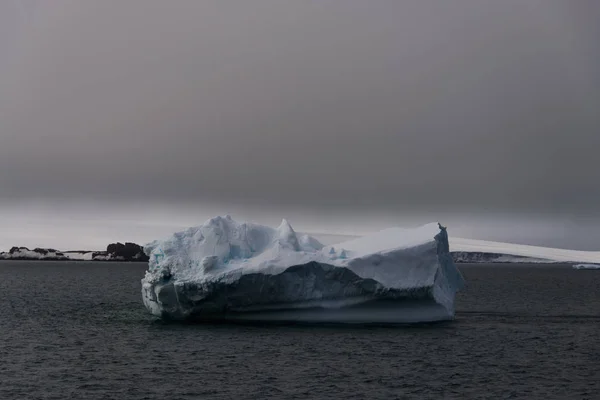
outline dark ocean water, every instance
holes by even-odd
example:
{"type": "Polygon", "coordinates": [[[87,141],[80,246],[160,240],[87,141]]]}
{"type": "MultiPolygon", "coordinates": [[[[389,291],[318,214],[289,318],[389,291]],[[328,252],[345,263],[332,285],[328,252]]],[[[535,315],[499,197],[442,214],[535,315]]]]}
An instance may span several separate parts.
{"type": "Polygon", "coordinates": [[[459,266],[469,286],[457,298],[457,319],[450,323],[405,327],[281,326],[238,325],[167,325],[150,318],[141,302],[140,281],[146,266],[139,264],[35,262],[5,262],[0,262],[0,400],[23,399],[303,399],[314,398],[339,399],[496,399],[511,398],[534,399],[600,399],[600,271],[576,271],[564,266],[459,266]]]}

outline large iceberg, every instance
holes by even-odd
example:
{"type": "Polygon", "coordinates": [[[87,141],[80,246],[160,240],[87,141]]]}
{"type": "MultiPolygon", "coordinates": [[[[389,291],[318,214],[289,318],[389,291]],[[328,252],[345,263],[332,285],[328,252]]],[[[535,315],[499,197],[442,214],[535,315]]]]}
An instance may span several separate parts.
{"type": "Polygon", "coordinates": [[[148,271],[142,281],[142,293],[144,304],[151,313],[166,320],[241,320],[361,323],[409,323],[453,319],[455,294],[463,285],[463,278],[455,266],[450,253],[446,229],[438,224],[429,224],[416,229],[393,228],[331,246],[324,246],[311,236],[297,234],[285,219],[277,229],[250,223],[238,223],[229,216],[211,218],[204,225],[173,234],[168,239],[147,244],[143,249],[150,258],[148,271]]]}

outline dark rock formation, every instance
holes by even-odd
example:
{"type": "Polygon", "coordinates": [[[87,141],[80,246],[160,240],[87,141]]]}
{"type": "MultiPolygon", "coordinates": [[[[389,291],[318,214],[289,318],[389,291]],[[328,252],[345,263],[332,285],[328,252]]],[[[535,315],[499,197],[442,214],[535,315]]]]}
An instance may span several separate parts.
{"type": "Polygon", "coordinates": [[[20,252],[21,250],[25,251],[29,251],[30,250],[26,247],[15,247],[17,246],[10,248],[9,254],[14,254],[20,252]]]}
{"type": "Polygon", "coordinates": [[[103,261],[134,261],[147,262],[150,258],[143,252],[143,247],[137,244],[129,242],[124,243],[117,242],[117,243],[108,244],[106,252],[94,252],[92,256],[92,260],[103,261]]]}
{"type": "Polygon", "coordinates": [[[63,255],[63,253],[55,249],[50,248],[46,249],[42,248],[36,248],[31,251],[44,255],[46,255],[49,253],[54,253],[61,256],[63,255]]]}

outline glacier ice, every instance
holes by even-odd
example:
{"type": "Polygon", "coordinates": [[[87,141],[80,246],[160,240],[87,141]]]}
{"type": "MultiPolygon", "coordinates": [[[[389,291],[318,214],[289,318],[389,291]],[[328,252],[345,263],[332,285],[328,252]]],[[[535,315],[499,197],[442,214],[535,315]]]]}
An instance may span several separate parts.
{"type": "Polygon", "coordinates": [[[157,240],[143,247],[150,259],[148,271],[142,281],[142,295],[145,306],[152,314],[167,320],[240,320],[363,323],[405,323],[453,319],[455,294],[463,285],[463,279],[453,262],[449,250],[447,230],[439,224],[430,224],[414,229],[393,228],[331,246],[325,246],[311,236],[297,234],[285,219],[277,229],[251,223],[238,223],[229,216],[211,218],[205,224],[176,233],[164,240],[157,240]]]}
{"type": "Polygon", "coordinates": [[[558,261],[554,261],[550,259],[539,258],[523,256],[517,256],[510,254],[496,253],[482,252],[452,251],[451,253],[455,263],[483,263],[487,264],[502,263],[508,263],[512,264],[519,263],[526,263],[530,264],[534,263],[539,264],[549,264],[558,263],[558,261]]]}
{"type": "Polygon", "coordinates": [[[490,256],[498,256],[504,258],[499,262],[554,263],[571,263],[594,264],[600,264],[600,251],[585,251],[573,250],[507,243],[461,238],[452,237],[451,244],[453,253],[458,256],[457,260],[462,261],[461,258],[467,262],[498,262],[490,256]],[[477,254],[485,254],[481,258],[477,254]]]}

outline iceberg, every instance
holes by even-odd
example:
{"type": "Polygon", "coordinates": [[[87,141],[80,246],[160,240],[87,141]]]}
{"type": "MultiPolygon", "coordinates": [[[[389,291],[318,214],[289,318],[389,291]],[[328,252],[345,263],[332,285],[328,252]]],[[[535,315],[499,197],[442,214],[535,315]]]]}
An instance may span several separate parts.
{"type": "Polygon", "coordinates": [[[165,320],[233,320],[352,323],[404,323],[427,322],[454,319],[454,296],[464,283],[462,276],[454,264],[450,253],[446,228],[436,223],[413,229],[390,228],[380,232],[326,247],[310,235],[297,234],[285,219],[277,229],[251,223],[238,223],[228,215],[210,219],[200,226],[191,228],[145,245],[144,250],[149,259],[149,267],[142,281],[142,295],[145,306],[153,314],[165,320]]]}
{"type": "Polygon", "coordinates": [[[584,269],[595,270],[600,269],[600,264],[577,264],[573,265],[574,270],[575,269],[584,269]]]}

